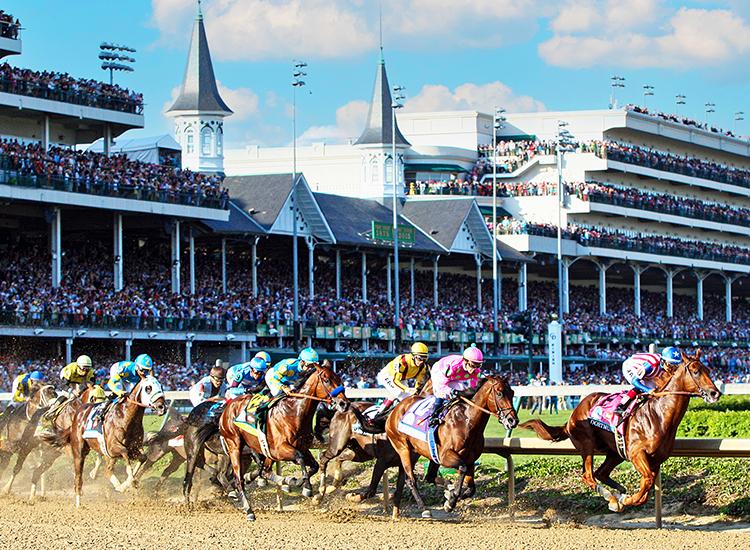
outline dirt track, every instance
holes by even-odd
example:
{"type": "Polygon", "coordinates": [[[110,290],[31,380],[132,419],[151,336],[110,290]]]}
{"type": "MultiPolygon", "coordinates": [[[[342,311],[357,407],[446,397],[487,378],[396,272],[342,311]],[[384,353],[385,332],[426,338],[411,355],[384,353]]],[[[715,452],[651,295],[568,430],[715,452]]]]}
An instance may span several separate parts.
{"type": "Polygon", "coordinates": [[[302,548],[451,548],[560,548],[614,548],[743,548],[750,548],[750,532],[743,530],[707,531],[635,529],[620,530],[566,525],[547,527],[542,522],[526,523],[494,518],[465,518],[460,523],[404,519],[394,522],[382,516],[365,515],[358,510],[344,506],[335,511],[297,510],[282,513],[260,509],[256,523],[247,523],[241,514],[227,505],[199,504],[196,510],[187,511],[179,505],[133,497],[118,497],[116,502],[91,496],[80,510],[73,509],[71,498],[53,497],[31,504],[19,497],[0,498],[0,548],[117,548],[251,548],[255,549],[302,548]]]}

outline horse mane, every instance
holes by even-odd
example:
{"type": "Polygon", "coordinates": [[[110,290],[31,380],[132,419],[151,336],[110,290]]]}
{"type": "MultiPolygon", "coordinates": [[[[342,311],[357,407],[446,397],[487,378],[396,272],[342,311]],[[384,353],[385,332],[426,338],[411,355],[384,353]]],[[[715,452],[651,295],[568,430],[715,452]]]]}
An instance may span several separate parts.
{"type": "Polygon", "coordinates": [[[317,366],[301,373],[300,374],[300,378],[294,388],[295,392],[298,392],[315,372],[317,372],[318,368],[324,368],[316,363],[317,366]]]}

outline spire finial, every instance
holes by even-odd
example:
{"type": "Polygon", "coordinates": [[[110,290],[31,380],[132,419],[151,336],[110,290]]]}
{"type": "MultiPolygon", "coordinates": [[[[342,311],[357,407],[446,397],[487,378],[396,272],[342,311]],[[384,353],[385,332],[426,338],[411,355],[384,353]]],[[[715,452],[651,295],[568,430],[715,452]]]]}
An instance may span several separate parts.
{"type": "Polygon", "coordinates": [[[382,12],[382,0],[380,0],[379,5],[379,38],[381,63],[384,63],[383,42],[383,35],[382,12]]]}
{"type": "Polygon", "coordinates": [[[201,20],[203,19],[203,17],[201,5],[201,0],[197,0],[197,6],[196,19],[201,20]]]}

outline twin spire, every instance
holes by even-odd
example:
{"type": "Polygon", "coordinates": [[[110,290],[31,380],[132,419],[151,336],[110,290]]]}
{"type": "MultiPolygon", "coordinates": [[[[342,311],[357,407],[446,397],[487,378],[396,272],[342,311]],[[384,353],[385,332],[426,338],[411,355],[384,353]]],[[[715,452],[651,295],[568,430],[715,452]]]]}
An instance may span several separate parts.
{"type": "MultiPolygon", "coordinates": [[[[381,48],[381,58],[378,64],[372,98],[369,108],[366,127],[361,135],[354,145],[374,145],[391,144],[393,140],[392,113],[392,96],[381,48]]],[[[395,141],[397,146],[404,146],[409,147],[410,143],[405,139],[396,123],[395,141]]]]}

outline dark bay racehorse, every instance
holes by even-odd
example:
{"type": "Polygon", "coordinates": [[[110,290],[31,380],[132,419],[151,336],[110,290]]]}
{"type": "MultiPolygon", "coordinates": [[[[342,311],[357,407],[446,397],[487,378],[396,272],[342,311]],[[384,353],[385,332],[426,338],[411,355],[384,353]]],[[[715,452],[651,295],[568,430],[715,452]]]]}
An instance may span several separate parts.
{"type": "Polygon", "coordinates": [[[243,446],[250,448],[259,465],[258,473],[276,483],[281,483],[278,477],[270,471],[273,462],[292,461],[301,466],[303,473],[302,483],[304,496],[312,497],[310,477],[318,471],[318,465],[310,450],[313,439],[312,427],[313,417],[320,401],[334,403],[339,410],[346,410],[349,405],[339,376],[329,368],[315,364],[295,392],[283,398],[268,411],[266,435],[270,456],[265,456],[257,437],[235,425],[234,421],[253,395],[249,395],[236,398],[227,405],[221,416],[219,423],[220,434],[224,439],[231,462],[242,508],[249,520],[254,520],[255,516],[245,492],[245,466],[242,460],[243,446]]]}
{"type": "Polygon", "coordinates": [[[11,404],[3,414],[4,418],[0,432],[0,474],[6,468],[13,454],[18,454],[11,476],[3,490],[5,494],[9,493],[16,477],[21,470],[27,456],[38,444],[33,435],[37,425],[43,413],[54,401],[58,397],[53,385],[36,385],[26,403],[11,404]]]}
{"type": "Polygon", "coordinates": [[[374,404],[366,402],[353,402],[348,410],[336,412],[330,422],[328,445],[320,455],[320,482],[319,493],[316,497],[317,502],[321,501],[327,490],[326,486],[328,465],[332,460],[335,464],[334,477],[334,491],[341,482],[341,464],[345,461],[361,463],[376,459],[369,487],[358,494],[353,495],[352,500],[357,502],[371,498],[376,494],[377,487],[386,469],[400,466],[400,459],[384,433],[378,434],[364,434],[354,431],[354,426],[363,422],[362,414],[358,415],[354,411],[361,413],[374,404]]]}
{"type": "Polygon", "coordinates": [[[164,415],[167,409],[163,390],[157,379],[152,376],[146,376],[138,382],[127,396],[120,398],[109,407],[102,421],[103,426],[104,446],[102,447],[97,439],[84,438],[85,423],[94,405],[88,404],[81,407],[74,415],[72,424],[70,429],[58,435],[56,442],[57,446],[70,445],[72,450],[75,478],[75,495],[76,507],[80,506],[80,501],[83,478],[83,469],[85,458],[92,449],[104,457],[106,464],[106,473],[115,490],[123,492],[132,484],[139,467],[147,459],[142,451],[144,433],[143,420],[145,409],[151,407],[160,415],[164,415]],[[125,459],[128,478],[121,484],[113,473],[117,459],[125,459]],[[133,462],[137,463],[135,471],[133,467],[133,462]]]}
{"type": "Polygon", "coordinates": [[[170,446],[170,441],[184,434],[187,428],[185,420],[177,410],[170,406],[167,411],[167,420],[157,432],[147,432],[144,437],[144,452],[146,460],[139,469],[136,477],[136,481],[141,479],[153,466],[159,460],[165,456],[170,455],[170,461],[160,475],[154,490],[159,491],[167,479],[185,462],[184,449],[170,446]]]}
{"type": "Polygon", "coordinates": [[[662,386],[629,418],[625,433],[626,450],[630,461],[641,476],[640,488],[635,494],[627,496],[625,488],[610,478],[614,468],[625,460],[618,453],[614,436],[611,432],[593,426],[588,419],[590,410],[605,393],[594,393],[583,398],[564,426],[549,426],[540,420],[536,419],[525,422],[520,427],[534,430],[540,438],[552,441],[562,441],[569,438],[583,458],[583,482],[606,498],[612,511],[621,511],[624,506],[637,506],[643,504],[647,499],[661,465],[672,453],[678,427],[686,411],[691,396],[699,396],[709,403],[717,402],[721,394],[711,379],[707,368],[700,360],[701,351],[697,350],[695,356],[682,355],[682,363],[673,371],[666,372],[661,378],[662,386]],[[604,453],[606,458],[595,472],[593,468],[595,453],[604,453]],[[599,480],[615,490],[612,492],[603,487],[599,480]]]}
{"type": "MultiPolygon", "coordinates": [[[[513,390],[505,380],[497,376],[490,376],[480,381],[478,389],[465,393],[459,402],[450,407],[443,422],[437,429],[437,450],[440,465],[458,470],[459,475],[455,486],[448,492],[444,506],[445,511],[452,511],[459,499],[471,498],[475,491],[474,473],[475,463],[484,450],[484,431],[491,415],[497,417],[506,429],[511,429],[518,424],[518,418],[512,404],[513,390]]],[[[402,461],[394,497],[393,518],[398,517],[404,482],[408,485],[424,517],[431,517],[431,512],[426,508],[417,488],[413,469],[419,455],[430,459],[431,455],[427,443],[402,433],[398,428],[399,421],[419,397],[414,395],[400,402],[389,416],[386,423],[386,435],[402,461]]]]}

